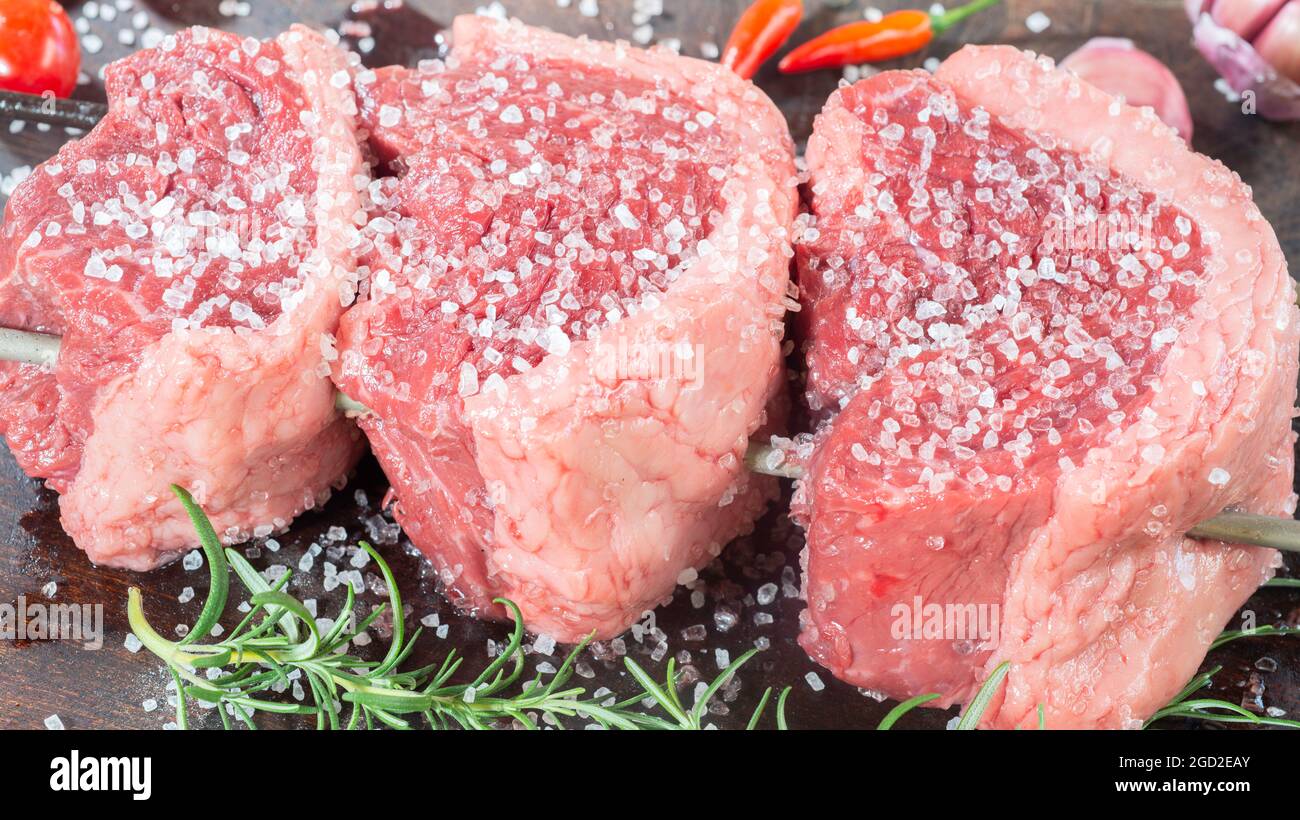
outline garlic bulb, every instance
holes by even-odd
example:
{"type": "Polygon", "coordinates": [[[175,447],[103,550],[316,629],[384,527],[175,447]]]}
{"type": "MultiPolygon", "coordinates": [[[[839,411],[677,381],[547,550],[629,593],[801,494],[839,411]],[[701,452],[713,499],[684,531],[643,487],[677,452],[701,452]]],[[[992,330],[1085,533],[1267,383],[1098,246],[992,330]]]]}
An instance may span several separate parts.
{"type": "Polygon", "coordinates": [[[1300,120],[1300,0],[1186,0],[1188,12],[1194,22],[1194,37],[1197,48],[1216,68],[1234,92],[1251,99],[1260,116],[1277,120],[1300,120]]]}

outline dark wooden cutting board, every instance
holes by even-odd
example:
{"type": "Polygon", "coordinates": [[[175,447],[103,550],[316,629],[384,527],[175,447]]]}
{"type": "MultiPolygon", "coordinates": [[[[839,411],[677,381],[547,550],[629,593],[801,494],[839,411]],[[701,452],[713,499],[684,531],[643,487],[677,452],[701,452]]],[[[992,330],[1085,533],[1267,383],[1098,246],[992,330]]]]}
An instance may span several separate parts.
{"type": "MultiPolygon", "coordinates": [[[[195,618],[207,589],[206,568],[188,572],[179,563],[145,575],[93,567],[60,530],[55,496],[21,474],[5,448],[0,451],[0,602],[45,601],[44,589],[53,582],[53,602],[103,605],[105,645],[94,651],[66,642],[0,641],[0,728],[37,728],[54,713],[70,728],[160,728],[172,718],[161,668],[147,652],[133,654],[124,646],[126,589],[131,585],[143,587],[148,615],[163,633],[195,618]],[[195,594],[187,604],[177,600],[188,586],[195,594]],[[142,704],[152,698],[161,705],[150,713],[142,704]]],[[[719,649],[735,657],[758,642],[768,646],[738,677],[713,720],[720,728],[742,726],[764,685],[792,685],[789,718],[793,727],[872,728],[890,707],[828,676],[806,658],[794,641],[801,604],[786,583],[796,578],[801,535],[777,509],[762,519],[754,535],[732,544],[721,561],[707,571],[703,606],[682,590],[654,616],[689,676],[713,678],[719,649]],[[769,606],[758,605],[756,591],[768,583],[787,588],[769,606]]],[[[1013,0],[973,19],[924,54],[895,65],[913,67],[929,56],[942,57],[963,42],[1008,42],[1061,58],[1093,35],[1129,36],[1170,65],[1183,82],[1196,120],[1196,148],[1227,163],[1254,186],[1258,205],[1277,230],[1290,260],[1300,260],[1300,219],[1295,203],[1300,192],[1300,126],[1271,124],[1242,113],[1213,88],[1215,75],[1193,50],[1182,0],[1083,2],[1079,0],[1013,0]],[[1035,10],[1050,16],[1051,28],[1034,35],[1024,21],[1035,10]]],[[[367,63],[408,62],[427,55],[435,33],[456,14],[491,5],[490,0],[424,0],[356,2],[386,10],[350,12],[346,0],[254,0],[250,17],[225,17],[219,0],[135,0],[123,11],[111,1],[67,4],[104,46],[86,57],[89,74],[132,48],[119,42],[119,30],[133,29],[137,46],[149,28],[167,31],[193,24],[213,25],[260,37],[273,35],[295,21],[331,28],[350,17],[370,22],[376,43],[367,63]],[[99,10],[113,4],[112,20],[99,10]]],[[[260,542],[245,547],[257,568],[280,564],[296,569],[304,553],[332,527],[345,527],[350,540],[380,535],[380,548],[393,564],[413,622],[435,613],[447,628],[445,638],[422,637],[419,662],[438,658],[453,647],[468,656],[470,668],[485,661],[488,640],[502,638],[503,628],[457,616],[439,595],[423,560],[393,541],[377,506],[388,485],[372,460],[366,459],[351,484],[322,510],[298,519],[276,553],[260,542]]],[[[1233,702],[1255,698],[1300,718],[1300,640],[1259,637],[1222,648],[1207,663],[1224,666],[1213,692],[1233,702]]],[[[594,18],[580,12],[580,0],[504,0],[504,8],[528,22],[601,39],[632,36],[634,1],[600,0],[594,18]]],[[[665,14],[653,21],[657,39],[679,38],[684,53],[700,57],[704,43],[721,43],[746,0],[664,0],[665,14]]],[[[834,72],[802,77],[779,77],[769,68],[757,78],[785,112],[800,142],[839,76],[834,72]]],[[[0,177],[49,157],[67,136],[28,127],[17,134],[0,127],[0,177]]],[[[869,4],[888,11],[905,4],[883,0],[850,3],[811,0],[799,38],[858,17],[869,4]]],[[[613,641],[586,652],[582,669],[588,687],[631,692],[613,641]]],[[[1260,623],[1300,623],[1300,590],[1271,589],[1259,592],[1248,604],[1260,623]]],[[[322,590],[321,556],[311,571],[297,572],[292,591],[301,598],[317,598],[322,615],[338,607],[342,595],[322,590]]],[[[952,713],[921,710],[900,725],[942,729],[952,713]]],[[[649,649],[627,635],[624,650],[658,671],[649,649]]],[[[94,80],[78,94],[100,99],[103,89],[94,80]]],[[[367,609],[383,599],[370,591],[361,597],[367,609]]],[[[210,712],[201,725],[217,724],[210,712]]]]}

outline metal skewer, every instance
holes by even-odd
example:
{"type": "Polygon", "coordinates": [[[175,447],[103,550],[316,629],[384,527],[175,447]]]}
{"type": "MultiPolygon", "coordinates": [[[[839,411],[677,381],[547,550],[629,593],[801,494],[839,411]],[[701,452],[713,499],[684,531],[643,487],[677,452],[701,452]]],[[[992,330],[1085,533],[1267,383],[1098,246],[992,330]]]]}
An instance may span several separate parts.
{"type": "MultiPolygon", "coordinates": [[[[1276,517],[1236,512],[1225,512],[1198,525],[1187,532],[1190,537],[1233,543],[1257,545],[1292,552],[1300,552],[1300,521],[1276,517]]],[[[0,360],[52,367],[57,361],[60,344],[59,337],[47,334],[0,328],[0,360]]],[[[804,470],[801,466],[773,456],[774,448],[756,443],[750,446],[745,458],[746,467],[757,473],[793,479],[802,478],[804,470]]],[[[353,415],[365,415],[371,411],[363,405],[339,391],[334,404],[339,411],[353,415]]]]}
{"type": "MultiPolygon", "coordinates": [[[[1260,546],[1300,553],[1300,520],[1236,512],[1224,512],[1190,529],[1187,534],[1194,538],[1260,546]]],[[[0,328],[0,360],[47,366],[53,366],[57,361],[60,344],[59,337],[47,334],[0,328]]],[[[804,470],[800,465],[774,457],[774,449],[766,445],[755,443],[750,445],[745,457],[746,467],[757,473],[793,479],[802,478],[804,470]]],[[[364,415],[370,412],[368,408],[339,391],[334,404],[339,411],[353,415],[364,415]]]]}
{"type": "Polygon", "coordinates": [[[1300,521],[1284,518],[1237,512],[1225,512],[1193,527],[1186,534],[1194,538],[1232,543],[1259,545],[1290,552],[1300,552],[1300,521]]]}
{"type": "MultiPolygon", "coordinates": [[[[1224,512],[1197,525],[1185,533],[1190,537],[1233,544],[1245,544],[1266,547],[1291,552],[1300,552],[1300,520],[1238,512],[1224,512]]],[[[803,466],[773,456],[774,448],[758,443],[751,443],[744,461],[752,472],[793,479],[803,478],[804,472],[803,466]]]]}
{"type": "Polygon", "coordinates": [[[73,127],[89,131],[107,112],[107,106],[101,103],[74,100],[58,99],[52,96],[39,96],[14,92],[0,91],[0,118],[44,123],[55,126],[73,127]]]}
{"type": "Polygon", "coordinates": [[[16,330],[0,327],[0,361],[6,361],[47,366],[53,366],[57,361],[60,345],[60,338],[52,335],[16,330]]]}
{"type": "MultiPolygon", "coordinates": [[[[5,328],[0,328],[0,362],[6,361],[52,367],[56,364],[61,344],[60,336],[5,328]]],[[[336,394],[335,407],[341,412],[356,415],[364,415],[370,412],[368,408],[340,392],[336,394]]]]}

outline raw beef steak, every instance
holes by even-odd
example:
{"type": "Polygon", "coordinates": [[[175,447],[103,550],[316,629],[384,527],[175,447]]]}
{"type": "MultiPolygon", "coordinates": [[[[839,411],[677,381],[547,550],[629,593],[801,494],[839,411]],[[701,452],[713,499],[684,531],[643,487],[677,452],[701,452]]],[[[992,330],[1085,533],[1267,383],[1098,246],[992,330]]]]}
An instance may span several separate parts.
{"type": "Polygon", "coordinates": [[[344,53],[301,27],[265,43],[199,27],[109,66],[105,79],[111,112],[87,137],[67,145],[20,186],[9,202],[0,243],[0,325],[63,335],[57,368],[0,364],[0,430],[25,470],[58,490],[64,527],[97,564],[149,569],[196,545],[193,529],[167,487],[173,482],[191,489],[223,536],[232,541],[285,527],[294,516],[320,502],[350,469],[362,446],[358,432],[335,412],[325,356],[350,287],[352,219],[362,206],[357,175],[365,172],[355,134],[355,106],[344,53]]]}
{"type": "Polygon", "coordinates": [[[471,612],[501,614],[491,599],[506,596],[519,604],[530,627],[565,641],[617,634],[751,525],[773,492],[771,480],[748,476],[741,462],[748,437],[759,428],[782,375],[780,348],[795,201],[792,149],[782,117],[761,91],[715,65],[620,44],[589,42],[477,16],[455,21],[450,58],[415,71],[393,68],[357,77],[365,124],[386,176],[371,186],[376,212],[365,232],[366,299],[345,316],[340,335],[339,387],[376,412],[360,422],[395,488],[397,516],[411,540],[433,559],[452,598],[471,612]]]}
{"type": "Polygon", "coordinates": [[[1033,726],[1040,703],[1050,727],[1137,727],[1190,679],[1216,634],[1277,563],[1275,551],[1194,541],[1183,533],[1226,508],[1290,516],[1298,335],[1294,290],[1275,236],[1239,179],[1218,163],[1193,152],[1149,111],[1126,106],[1040,58],[1006,47],[966,47],[936,72],[889,72],[836,91],[820,116],[808,152],[813,211],[798,249],[810,406],[823,421],[795,511],[807,530],[804,647],[841,679],[899,698],[937,691],[940,706],[966,701],[999,663],[1012,663],[1007,685],[984,719],[994,727],[1033,726]]]}

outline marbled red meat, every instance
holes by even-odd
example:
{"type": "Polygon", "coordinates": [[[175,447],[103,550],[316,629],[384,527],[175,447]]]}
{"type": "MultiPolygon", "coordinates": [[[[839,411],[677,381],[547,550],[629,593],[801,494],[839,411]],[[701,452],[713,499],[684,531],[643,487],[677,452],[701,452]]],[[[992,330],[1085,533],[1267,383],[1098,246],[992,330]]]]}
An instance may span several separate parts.
{"type": "Polygon", "coordinates": [[[195,533],[167,485],[188,486],[229,541],[285,527],[296,514],[319,503],[349,470],[360,450],[360,436],[334,409],[326,355],[345,302],[351,300],[351,219],[361,206],[356,175],[364,172],[355,132],[355,103],[348,83],[348,57],[315,33],[301,27],[266,42],[196,27],[111,65],[104,73],[110,112],[88,136],[68,144],[17,188],[8,204],[0,244],[0,325],[63,336],[57,368],[0,364],[0,430],[24,469],[58,491],[64,527],[95,562],[141,569],[154,567],[196,544],[195,533]]]}
{"type": "Polygon", "coordinates": [[[769,480],[747,477],[741,461],[747,437],[760,426],[779,381],[781,323],[794,204],[792,149],[781,117],[761,92],[714,65],[621,45],[575,40],[514,24],[467,17],[456,20],[450,58],[415,70],[392,68],[358,76],[363,118],[384,175],[372,184],[373,216],[364,232],[363,301],[344,318],[338,385],[376,413],[360,421],[396,490],[398,518],[416,545],[432,557],[453,597],[471,611],[500,613],[490,599],[503,594],[519,603],[530,626],[564,640],[615,634],[670,593],[681,574],[705,563],[754,520],[773,490],[769,480]],[[626,356],[658,350],[669,355],[639,364],[669,363],[675,371],[638,372],[626,356]]]}
{"type": "Polygon", "coordinates": [[[1052,726],[1128,726],[1151,714],[1186,681],[1229,616],[1271,572],[1273,551],[1199,543],[1182,534],[1227,506],[1290,515],[1297,330],[1292,287],[1275,238],[1238,180],[1219,165],[1190,151],[1159,121],[1014,48],[967,48],[936,72],[887,72],[836,92],[818,119],[808,153],[813,211],[798,247],[810,408],[822,422],[794,510],[807,530],[804,648],[839,677],[899,698],[938,691],[941,705],[965,701],[998,663],[1012,662],[1006,697],[988,713],[991,726],[1030,725],[1041,702],[1052,726]],[[913,635],[936,612],[949,628],[913,635]]]}

